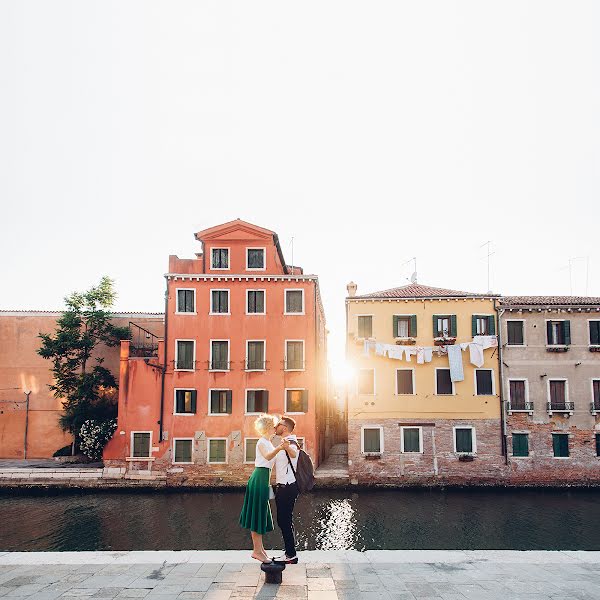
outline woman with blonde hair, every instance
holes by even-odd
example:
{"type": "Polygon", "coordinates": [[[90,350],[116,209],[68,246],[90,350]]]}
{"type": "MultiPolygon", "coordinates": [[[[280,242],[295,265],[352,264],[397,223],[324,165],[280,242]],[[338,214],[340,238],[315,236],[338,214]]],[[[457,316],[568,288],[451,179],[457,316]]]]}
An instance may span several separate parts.
{"type": "Polygon", "coordinates": [[[247,486],[242,509],[239,519],[240,526],[251,531],[253,546],[252,558],[265,563],[271,562],[265,551],[263,544],[263,535],[273,530],[273,521],[269,503],[270,481],[270,475],[277,453],[281,451],[288,451],[290,445],[287,440],[282,440],[278,447],[274,447],[270,440],[273,435],[277,419],[270,415],[265,414],[257,418],[254,425],[257,433],[261,436],[256,445],[255,469],[249,479],[247,486]]]}

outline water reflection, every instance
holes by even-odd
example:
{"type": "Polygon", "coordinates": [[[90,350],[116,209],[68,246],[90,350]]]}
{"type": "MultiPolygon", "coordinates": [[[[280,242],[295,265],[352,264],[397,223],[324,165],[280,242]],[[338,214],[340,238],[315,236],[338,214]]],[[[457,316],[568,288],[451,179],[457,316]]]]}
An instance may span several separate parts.
{"type": "MultiPolygon", "coordinates": [[[[600,490],[412,490],[347,492],[339,491],[321,491],[301,496],[297,502],[296,520],[299,548],[335,550],[344,549],[547,549],[600,550],[600,538],[596,533],[600,525],[600,490]]],[[[240,529],[237,521],[243,498],[242,493],[175,492],[95,492],[58,490],[11,493],[0,491],[0,551],[31,550],[74,550],[249,549],[249,533],[240,529]]],[[[277,529],[265,537],[265,546],[275,549],[282,547],[281,537],[277,529]]]]}

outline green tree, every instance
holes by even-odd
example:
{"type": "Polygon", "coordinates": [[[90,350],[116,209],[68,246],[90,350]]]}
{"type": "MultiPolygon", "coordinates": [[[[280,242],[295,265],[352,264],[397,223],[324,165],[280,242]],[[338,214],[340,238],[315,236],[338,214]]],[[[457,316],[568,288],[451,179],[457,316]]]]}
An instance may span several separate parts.
{"type": "Polygon", "coordinates": [[[39,334],[42,343],[38,353],[44,358],[52,361],[53,383],[49,385],[55,397],[62,400],[63,412],[59,421],[62,428],[72,434],[77,445],[81,426],[87,419],[102,422],[115,418],[117,411],[117,382],[111,372],[103,366],[104,359],[93,355],[99,345],[114,347],[122,340],[130,338],[129,328],[114,326],[111,322],[112,315],[110,311],[116,298],[113,280],[104,276],[98,285],[82,293],[76,291],[65,298],[66,309],[57,322],[57,328],[54,334],[39,334]]]}

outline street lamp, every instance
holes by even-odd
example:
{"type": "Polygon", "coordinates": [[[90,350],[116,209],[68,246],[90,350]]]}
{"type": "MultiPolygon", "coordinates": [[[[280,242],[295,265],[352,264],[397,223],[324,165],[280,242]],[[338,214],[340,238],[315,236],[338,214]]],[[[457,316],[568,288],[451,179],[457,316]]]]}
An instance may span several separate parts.
{"type": "Polygon", "coordinates": [[[30,398],[31,390],[23,391],[26,396],[26,416],[25,421],[24,444],[24,459],[28,458],[27,457],[27,444],[28,426],[28,422],[29,402],[30,398]]]}

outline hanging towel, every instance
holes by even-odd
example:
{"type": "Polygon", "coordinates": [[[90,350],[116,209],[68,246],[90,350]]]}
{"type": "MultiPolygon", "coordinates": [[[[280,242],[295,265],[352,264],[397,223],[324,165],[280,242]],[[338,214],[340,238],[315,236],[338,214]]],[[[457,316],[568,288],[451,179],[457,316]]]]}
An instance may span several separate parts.
{"type": "Polygon", "coordinates": [[[460,381],[464,381],[464,375],[462,359],[462,350],[460,346],[452,345],[447,346],[447,347],[450,370],[450,377],[452,382],[460,381]]]}
{"type": "Polygon", "coordinates": [[[475,336],[473,339],[474,342],[481,345],[484,350],[493,347],[497,347],[498,344],[496,336],[487,335],[485,336],[475,336]]]}
{"type": "Polygon", "coordinates": [[[388,355],[390,359],[402,360],[403,358],[405,348],[401,346],[392,345],[388,350],[388,355]]]}
{"type": "Polygon", "coordinates": [[[424,359],[426,363],[430,363],[432,360],[434,347],[424,347],[423,350],[424,359]]]}
{"type": "Polygon", "coordinates": [[[483,366],[484,362],[484,350],[483,345],[475,342],[469,343],[470,362],[478,368],[483,366]]]}
{"type": "Polygon", "coordinates": [[[468,343],[462,343],[460,344],[461,350],[465,350],[469,347],[470,343],[466,342],[468,343]]]}
{"type": "Polygon", "coordinates": [[[422,364],[424,363],[425,353],[424,355],[425,348],[421,347],[416,347],[417,353],[417,362],[418,364],[422,364]]]}
{"type": "Polygon", "coordinates": [[[381,356],[385,356],[386,354],[386,345],[382,343],[376,343],[375,346],[375,351],[376,355],[381,356]]]}

